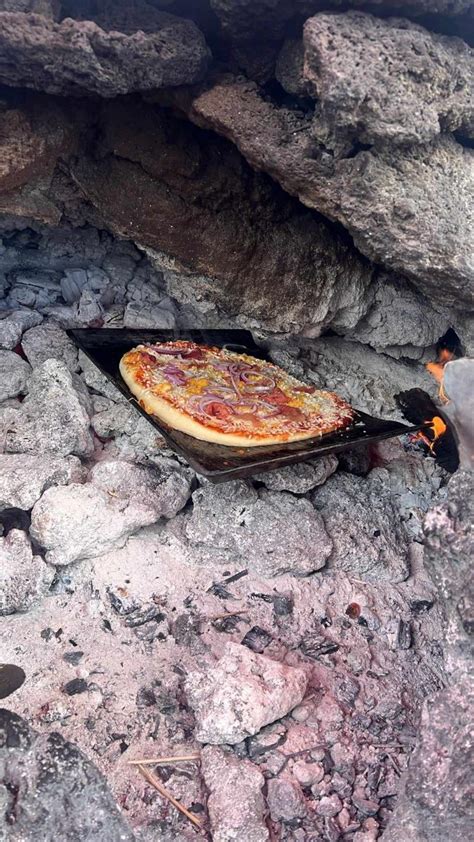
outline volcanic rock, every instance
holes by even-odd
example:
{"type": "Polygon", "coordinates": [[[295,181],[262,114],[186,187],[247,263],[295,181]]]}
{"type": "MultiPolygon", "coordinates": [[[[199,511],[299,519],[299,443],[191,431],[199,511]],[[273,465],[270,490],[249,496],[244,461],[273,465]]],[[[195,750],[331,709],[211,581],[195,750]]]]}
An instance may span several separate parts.
{"type": "Polygon", "coordinates": [[[274,661],[264,655],[253,653],[246,647],[233,643],[227,643],[223,655],[214,667],[189,673],[186,679],[185,690],[196,719],[196,739],[204,743],[219,744],[228,743],[235,744],[256,733],[264,726],[286,715],[302,700],[307,686],[307,677],[304,670],[274,661]]]}
{"type": "Polygon", "coordinates": [[[461,467],[467,470],[472,469],[474,462],[474,359],[463,358],[448,363],[444,369],[443,386],[450,401],[446,409],[448,415],[454,422],[459,442],[459,452],[461,467]]]}
{"type": "Polygon", "coordinates": [[[299,499],[288,493],[262,490],[258,492],[243,482],[234,482],[219,486],[208,484],[193,492],[193,511],[177,523],[170,524],[170,531],[183,537],[189,546],[190,562],[228,564],[229,556],[238,564],[249,568],[260,575],[273,576],[288,572],[295,576],[302,576],[322,568],[331,550],[331,542],[325,530],[320,516],[306,499],[299,499]]]}
{"type": "Polygon", "coordinates": [[[7,314],[3,319],[0,312],[0,349],[13,350],[19,342],[24,330],[39,324],[42,320],[42,314],[29,310],[18,310],[7,314]]]}
{"type": "Polygon", "coordinates": [[[190,481],[185,472],[147,468],[123,462],[110,461],[97,463],[91,473],[91,482],[48,489],[34,507],[32,512],[31,535],[47,550],[46,558],[51,564],[64,565],[79,559],[94,557],[115,546],[122,546],[130,534],[141,527],[154,523],[161,517],[172,517],[186,502],[189,496],[190,481]]]}
{"type": "Polygon", "coordinates": [[[233,753],[213,746],[206,746],[201,753],[201,770],[206,787],[209,791],[208,808],[214,842],[267,842],[269,835],[265,822],[265,805],[262,791],[265,781],[263,775],[253,764],[246,760],[238,760],[233,753]]]}
{"type": "Polygon", "coordinates": [[[279,821],[290,822],[299,818],[303,818],[306,814],[306,806],[304,797],[301,788],[296,781],[292,779],[289,775],[282,775],[281,777],[270,779],[267,785],[267,801],[271,817],[273,821],[279,821]]]}
{"type": "Polygon", "coordinates": [[[65,839],[100,840],[104,842],[134,842],[135,838],[115,804],[103,776],[89,760],[73,745],[56,732],[38,734],[30,728],[24,719],[3,708],[0,712],[0,765],[4,794],[0,819],[4,827],[8,827],[8,838],[13,842],[29,839],[65,839]],[[10,817],[14,814],[16,820],[12,823],[10,817]]]}
{"type": "Polygon", "coordinates": [[[160,271],[164,268],[163,253],[168,254],[168,270],[173,263],[175,272],[168,273],[168,291],[183,304],[213,304],[224,313],[251,324],[259,320],[271,331],[298,333],[310,325],[317,334],[325,324],[354,327],[370,306],[366,295],[375,272],[331,226],[290,198],[265,176],[252,171],[230,145],[171,116],[167,112],[135,103],[112,103],[103,109],[102,159],[83,157],[72,165],[72,176],[112,229],[142,245],[160,271]]]}
{"type": "MultiPolygon", "coordinates": [[[[73,387],[71,374],[63,363],[57,360],[49,359],[33,371],[29,385],[29,392],[8,427],[5,439],[5,451],[11,453],[48,453],[58,456],[65,456],[73,453],[78,456],[91,454],[93,447],[93,443],[89,428],[89,419],[78,394],[73,387]]],[[[25,366],[30,366],[18,357],[19,361],[25,366]]]]}
{"type": "Polygon", "coordinates": [[[29,364],[18,355],[10,351],[0,350],[0,402],[26,393],[28,387],[28,383],[31,373],[31,368],[29,364]]]}
{"type": "Polygon", "coordinates": [[[352,573],[359,578],[370,581],[402,582],[409,576],[409,569],[407,560],[409,539],[401,523],[399,510],[388,495],[381,500],[380,490],[363,477],[339,473],[314,493],[312,498],[317,510],[322,514],[326,528],[333,541],[333,549],[327,564],[331,567],[352,573]]]}
{"type": "Polygon", "coordinates": [[[78,480],[81,475],[81,467],[79,459],[72,456],[61,458],[46,455],[28,454],[0,455],[0,510],[7,508],[18,508],[29,511],[40,497],[44,490],[53,485],[65,485],[72,481],[78,480]]]}
{"type": "Polygon", "coordinates": [[[353,236],[356,246],[370,258],[412,278],[427,295],[445,305],[474,302],[474,266],[471,260],[473,150],[459,145],[451,134],[439,135],[430,142],[394,148],[384,144],[336,160],[316,144],[311,121],[303,114],[275,105],[261,97],[254,84],[225,78],[194,98],[191,105],[181,96],[174,99],[197,124],[214,130],[233,141],[252,166],[267,172],[301,202],[342,223],[353,236]]]}
{"type": "Polygon", "coordinates": [[[32,367],[36,368],[47,360],[52,359],[61,360],[72,373],[78,370],[78,353],[77,349],[64,331],[54,322],[49,322],[33,327],[25,332],[22,339],[22,347],[25,354],[32,367]]]}
{"type": "Polygon", "coordinates": [[[337,456],[330,454],[310,461],[287,466],[283,468],[261,474],[255,475],[254,480],[261,482],[271,491],[287,491],[297,494],[304,494],[316,487],[323,484],[330,475],[334,473],[338,465],[337,456]]]}
{"type": "Polygon", "coordinates": [[[54,577],[54,569],[45,563],[39,555],[33,555],[30,543],[26,534],[20,530],[13,529],[4,537],[0,537],[0,615],[6,615],[26,611],[43,595],[47,592],[54,577]]]}
{"type": "Polygon", "coordinates": [[[75,21],[68,17],[59,24],[42,16],[17,13],[0,12],[0,81],[11,86],[32,88],[54,94],[70,95],[95,94],[106,97],[169,86],[192,84],[203,78],[208,63],[209,53],[203,36],[193,22],[159,11],[143,2],[141,7],[136,5],[137,16],[133,17],[133,6],[128,20],[110,21],[110,33],[91,21],[75,21]]]}
{"type": "Polygon", "coordinates": [[[462,40],[434,34],[420,26],[403,19],[381,19],[358,11],[344,14],[318,14],[304,24],[304,79],[318,100],[319,109],[317,120],[324,123],[324,132],[347,135],[349,139],[357,137],[361,142],[371,144],[386,140],[399,144],[429,142],[442,132],[458,130],[467,135],[474,129],[474,53],[462,40]]]}
{"type": "MultiPolygon", "coordinates": [[[[45,175],[51,175],[59,155],[69,153],[73,148],[72,128],[63,111],[57,104],[45,98],[29,96],[22,104],[22,108],[10,109],[3,103],[0,109],[0,194],[25,185],[30,180],[36,180],[45,175]]],[[[6,33],[3,28],[3,17],[27,19],[26,15],[4,15],[0,10],[0,44],[6,33]]],[[[0,52],[4,60],[7,52],[1,45],[0,52]]],[[[3,61],[0,57],[0,68],[3,61]]]]}

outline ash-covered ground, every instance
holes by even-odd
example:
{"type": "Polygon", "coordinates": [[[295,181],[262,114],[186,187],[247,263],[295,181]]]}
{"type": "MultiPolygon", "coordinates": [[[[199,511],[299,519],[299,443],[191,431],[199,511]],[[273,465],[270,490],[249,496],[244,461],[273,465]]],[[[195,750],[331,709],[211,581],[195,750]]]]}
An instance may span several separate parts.
{"type": "MultiPolygon", "coordinates": [[[[0,626],[2,661],[23,668],[26,682],[5,701],[4,730],[9,747],[4,758],[7,838],[161,839],[268,840],[377,840],[388,824],[417,738],[423,700],[445,687],[442,615],[437,591],[425,568],[423,520],[431,505],[446,499],[448,476],[415,442],[396,440],[232,483],[211,486],[177,458],[148,424],[69,341],[55,313],[14,307],[11,287],[0,324],[1,403],[0,508],[2,512],[0,626]],[[199,831],[146,782],[129,760],[150,757],[186,755],[199,752],[200,761],[159,767],[160,779],[203,824],[199,831]]],[[[426,380],[421,364],[403,362],[334,337],[301,349],[287,341],[274,349],[273,358],[309,382],[321,383],[331,368],[336,389],[345,371],[345,396],[373,412],[395,413],[390,365],[426,380]],[[366,354],[388,373],[383,381],[357,357],[366,354]],[[322,348],[338,347],[339,357],[322,348]]],[[[179,322],[179,305],[168,298],[161,309],[179,322]]],[[[130,304],[122,300],[111,323],[119,326],[130,304]]],[[[105,324],[103,301],[104,289],[92,291],[105,324]]],[[[77,301],[74,321],[81,324],[77,301]]]]}

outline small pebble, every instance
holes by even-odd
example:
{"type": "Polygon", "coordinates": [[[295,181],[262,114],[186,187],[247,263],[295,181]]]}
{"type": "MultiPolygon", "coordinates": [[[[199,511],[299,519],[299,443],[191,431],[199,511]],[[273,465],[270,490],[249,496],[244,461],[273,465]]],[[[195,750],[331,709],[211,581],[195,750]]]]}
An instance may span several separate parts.
{"type": "Polygon", "coordinates": [[[321,764],[314,763],[310,764],[300,760],[293,764],[292,773],[298,782],[303,788],[310,787],[315,783],[319,783],[324,777],[324,770],[321,764]]]}
{"type": "Polygon", "coordinates": [[[297,722],[301,723],[306,721],[309,716],[311,711],[309,706],[305,705],[298,705],[291,713],[292,718],[297,722]]]}
{"type": "Polygon", "coordinates": [[[84,692],[88,690],[88,685],[86,680],[82,678],[75,678],[68,682],[64,685],[63,690],[66,694],[71,696],[79,694],[84,692]]]}
{"type": "Polygon", "coordinates": [[[335,794],[329,796],[325,796],[320,799],[319,803],[316,807],[316,812],[318,816],[331,817],[336,816],[341,810],[343,805],[340,798],[335,794]]]}

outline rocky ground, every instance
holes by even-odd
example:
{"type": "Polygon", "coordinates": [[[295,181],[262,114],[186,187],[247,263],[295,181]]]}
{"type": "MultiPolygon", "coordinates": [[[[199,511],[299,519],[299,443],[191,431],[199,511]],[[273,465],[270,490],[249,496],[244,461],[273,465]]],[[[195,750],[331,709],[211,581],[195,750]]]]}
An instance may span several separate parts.
{"type": "MultiPolygon", "coordinates": [[[[422,700],[444,686],[441,611],[436,591],[425,569],[422,522],[429,505],[445,496],[448,475],[416,445],[396,440],[338,458],[331,457],[217,487],[199,478],[166,449],[162,440],[83,356],[79,356],[58,324],[24,311],[7,314],[0,325],[14,350],[3,349],[0,476],[2,586],[1,613],[2,661],[22,667],[27,679],[5,704],[29,724],[7,720],[2,725],[13,746],[4,758],[4,779],[19,780],[15,732],[27,733],[24,761],[34,782],[44,760],[64,770],[64,795],[52,785],[45,788],[40,815],[22,783],[15,798],[7,786],[7,838],[26,838],[38,822],[57,823],[57,799],[65,799],[61,822],[92,839],[196,838],[196,829],[144,781],[129,760],[201,752],[200,762],[160,766],[159,775],[171,792],[203,822],[199,835],[216,839],[353,840],[367,842],[379,837],[391,816],[417,735],[422,700]],[[130,828],[114,809],[108,787],[130,828]],[[65,792],[72,787],[78,794],[72,805],[65,792]],[[88,765],[91,760],[108,783],[88,765]]],[[[294,349],[292,359],[309,379],[312,365],[294,349]]]]}

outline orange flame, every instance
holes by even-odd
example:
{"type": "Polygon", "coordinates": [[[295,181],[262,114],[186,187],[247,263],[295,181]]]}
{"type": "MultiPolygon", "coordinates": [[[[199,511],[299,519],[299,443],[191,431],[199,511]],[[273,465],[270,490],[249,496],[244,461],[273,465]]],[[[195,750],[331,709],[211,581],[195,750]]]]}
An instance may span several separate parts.
{"type": "Polygon", "coordinates": [[[435,416],[431,419],[426,421],[425,424],[430,426],[431,435],[428,435],[422,430],[416,433],[413,437],[413,441],[421,440],[428,446],[431,452],[433,452],[436,441],[446,432],[447,426],[440,416],[435,416]]]}
{"type": "Polygon", "coordinates": [[[425,368],[435,379],[440,384],[439,393],[440,398],[445,404],[449,400],[445,394],[443,386],[444,368],[446,363],[454,359],[454,353],[446,349],[442,349],[440,352],[437,360],[426,364],[425,368]]]}

